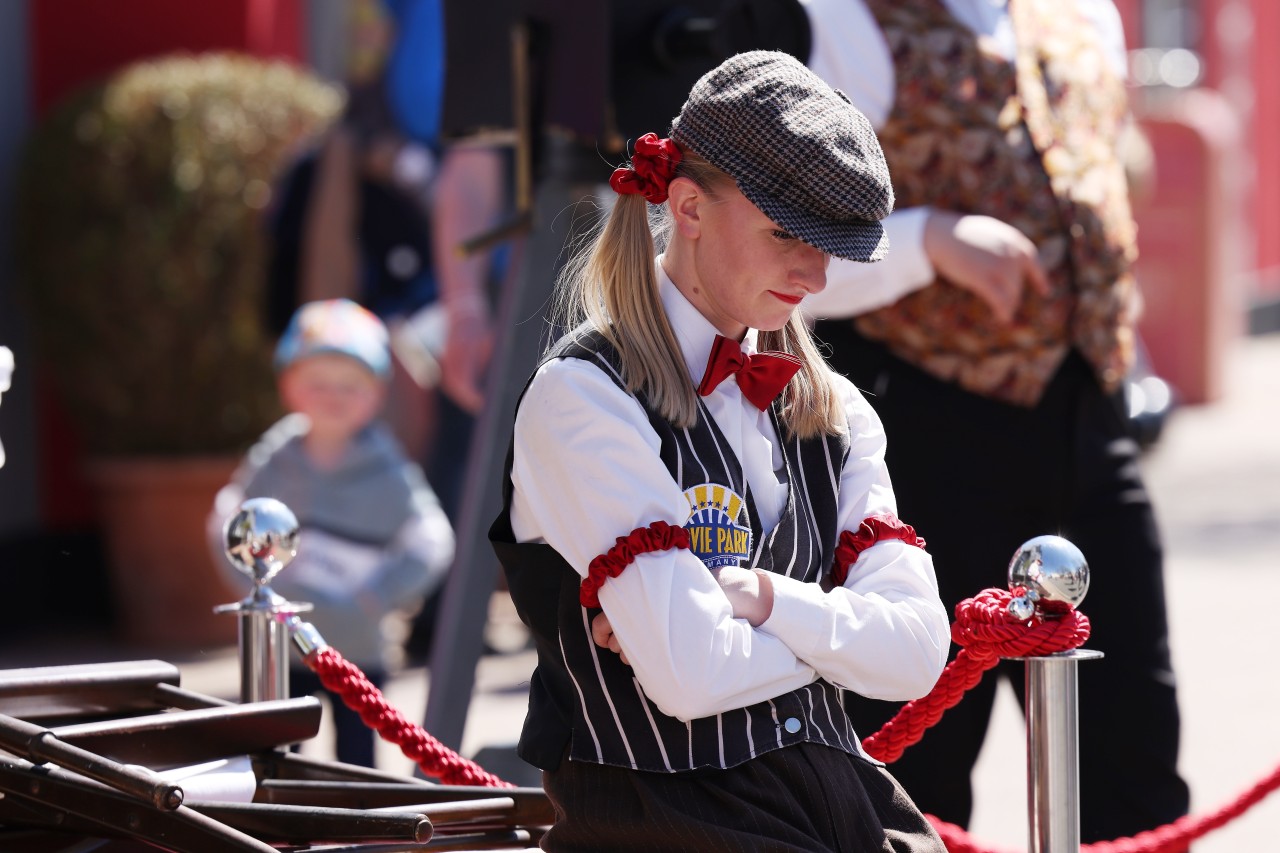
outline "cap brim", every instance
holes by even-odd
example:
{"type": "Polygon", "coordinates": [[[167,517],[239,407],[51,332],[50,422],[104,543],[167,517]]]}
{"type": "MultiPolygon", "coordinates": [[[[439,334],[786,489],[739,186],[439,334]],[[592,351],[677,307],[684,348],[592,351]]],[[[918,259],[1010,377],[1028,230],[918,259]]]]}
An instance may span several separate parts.
{"type": "Polygon", "coordinates": [[[782,229],[812,246],[834,257],[861,262],[874,262],[884,258],[889,248],[888,236],[879,220],[848,219],[838,220],[821,217],[739,184],[739,188],[745,197],[782,229]]]}

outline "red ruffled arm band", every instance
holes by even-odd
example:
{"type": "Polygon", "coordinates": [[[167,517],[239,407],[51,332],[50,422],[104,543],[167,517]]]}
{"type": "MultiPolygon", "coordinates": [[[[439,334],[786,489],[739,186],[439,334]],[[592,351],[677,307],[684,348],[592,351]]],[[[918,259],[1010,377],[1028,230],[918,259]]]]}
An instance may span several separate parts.
{"type": "Polygon", "coordinates": [[[605,553],[598,556],[591,561],[587,577],[583,579],[580,589],[580,603],[587,608],[600,608],[598,592],[607,577],[617,577],[638,555],[676,548],[688,549],[690,545],[689,533],[685,528],[672,525],[663,521],[657,521],[644,528],[637,528],[627,535],[616,539],[616,544],[605,553]]]}
{"type": "Polygon", "coordinates": [[[924,549],[926,545],[925,539],[917,535],[913,527],[902,522],[892,514],[874,514],[863,520],[855,531],[844,531],[840,534],[835,551],[835,558],[831,571],[832,580],[836,586],[843,585],[851,568],[861,552],[880,541],[888,539],[897,539],[914,546],[924,549]]]}

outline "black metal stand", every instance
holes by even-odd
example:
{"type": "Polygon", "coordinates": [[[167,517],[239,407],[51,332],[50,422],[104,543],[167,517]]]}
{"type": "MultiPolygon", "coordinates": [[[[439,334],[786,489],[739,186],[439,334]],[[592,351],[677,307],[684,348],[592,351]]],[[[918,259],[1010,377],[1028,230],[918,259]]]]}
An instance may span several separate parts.
{"type": "Polygon", "coordinates": [[[423,727],[444,744],[457,750],[461,742],[483,640],[490,599],[497,582],[499,568],[486,533],[501,508],[501,489],[505,459],[518,398],[544,347],[554,334],[546,319],[555,280],[568,257],[575,236],[596,221],[596,204],[590,200],[603,167],[595,153],[566,140],[551,138],[544,143],[545,170],[534,201],[532,231],[526,239],[501,294],[485,409],[477,420],[471,443],[457,526],[457,553],[442,599],[430,660],[431,681],[423,727]]]}

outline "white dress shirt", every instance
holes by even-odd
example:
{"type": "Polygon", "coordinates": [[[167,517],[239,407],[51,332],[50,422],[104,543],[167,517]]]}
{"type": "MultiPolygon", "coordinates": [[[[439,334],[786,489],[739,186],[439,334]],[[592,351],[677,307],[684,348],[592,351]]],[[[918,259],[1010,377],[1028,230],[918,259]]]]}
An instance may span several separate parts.
{"type": "MultiPolygon", "coordinates": [[[[820,77],[845,93],[878,131],[892,112],[896,87],[895,71],[889,49],[879,25],[863,0],[800,0],[809,15],[813,44],[808,66],[820,77]]],[[[885,260],[868,264],[834,258],[828,270],[828,286],[823,292],[807,296],[803,308],[808,315],[818,318],[854,316],[890,304],[935,280],[935,272],[922,244],[928,208],[920,207],[894,211],[883,223],[891,244],[885,260]]],[[[976,33],[987,51],[1013,62],[1016,50],[1015,35],[1009,18],[1007,0],[943,0],[951,14],[976,33]]],[[[1112,0],[1073,0],[1082,17],[1097,29],[1105,52],[1120,76],[1126,76],[1126,54],[1121,20],[1112,0]]]]}
{"type": "MultiPolygon", "coordinates": [[[[827,593],[817,584],[773,574],[773,613],[758,629],[733,616],[728,599],[698,557],[683,548],[642,555],[599,590],[600,603],[646,694],[668,715],[687,720],[746,706],[798,689],[821,676],[838,685],[875,698],[906,700],[928,693],[945,663],[949,644],[949,619],[939,599],[931,558],[925,551],[898,541],[884,541],[863,552],[843,587],[827,593]]],[[[595,363],[569,358],[549,361],[537,370],[520,405],[515,422],[511,521],[517,541],[549,543],[583,577],[592,559],[608,550],[618,537],[659,520],[682,527],[690,516],[689,500],[659,457],[660,442],[643,408],[595,363]]],[[[770,419],[745,400],[732,376],[703,399],[742,464],[766,532],[777,523],[789,489],[777,476],[784,463],[770,419]]],[[[835,376],[851,432],[852,448],[841,476],[838,527],[852,530],[871,513],[897,511],[884,459],[885,437],[878,417],[849,381],[835,376]]],[[[662,299],[695,385],[700,381],[717,330],[687,301],[664,272],[658,258],[662,299]]],[[[756,330],[748,330],[742,348],[755,352],[756,330]]]]}

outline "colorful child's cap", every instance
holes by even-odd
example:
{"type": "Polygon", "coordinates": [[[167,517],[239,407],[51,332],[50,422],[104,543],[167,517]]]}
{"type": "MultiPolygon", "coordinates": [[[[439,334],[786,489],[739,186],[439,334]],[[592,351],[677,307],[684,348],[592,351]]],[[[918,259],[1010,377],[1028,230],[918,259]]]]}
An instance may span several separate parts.
{"type": "Polygon", "coordinates": [[[390,375],[389,335],[385,325],[372,313],[347,298],[306,303],[295,312],[277,346],[274,363],[277,370],[282,370],[302,358],[323,353],[336,353],[355,359],[380,378],[385,379],[390,375]]]}

